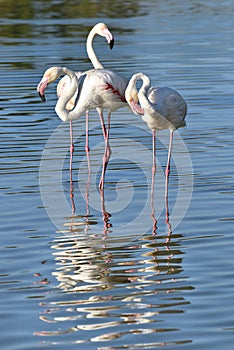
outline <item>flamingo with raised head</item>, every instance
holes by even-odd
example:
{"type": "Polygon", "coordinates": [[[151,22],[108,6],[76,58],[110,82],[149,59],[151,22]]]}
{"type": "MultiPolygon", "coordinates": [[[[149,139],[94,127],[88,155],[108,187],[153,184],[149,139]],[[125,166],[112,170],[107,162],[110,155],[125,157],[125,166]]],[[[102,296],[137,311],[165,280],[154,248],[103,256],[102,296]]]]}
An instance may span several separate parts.
{"type": "MultiPolygon", "coordinates": [[[[102,69],[103,67],[101,63],[98,59],[94,51],[93,46],[93,42],[95,35],[99,35],[106,38],[110,48],[112,49],[114,45],[114,38],[112,34],[104,23],[97,23],[90,31],[87,37],[86,45],[86,49],[88,56],[92,63],[95,69],[102,69]]],[[[64,76],[59,82],[57,86],[57,94],[59,98],[68,88],[69,90],[70,80],[68,76],[64,76]]],[[[72,168],[72,157],[74,150],[73,138],[72,121],[70,121],[70,172],[72,168]]],[[[89,150],[88,141],[88,111],[86,111],[86,144],[85,148],[87,154],[89,150]]],[[[71,110],[74,108],[77,91],[74,96],[68,102],[65,109],[71,110]]],[[[76,72],[78,79],[82,74],[82,72],[76,72]]],[[[103,121],[101,119],[101,124],[103,121]]],[[[102,127],[103,130],[103,123],[102,127]]]]}
{"type": "Polygon", "coordinates": [[[166,178],[165,194],[167,199],[168,193],[168,179],[170,171],[170,161],[172,148],[173,134],[174,130],[175,130],[186,125],[185,119],[187,112],[187,104],[181,95],[174,89],[167,87],[157,87],[151,86],[151,82],[149,77],[142,73],[136,73],[131,78],[125,92],[125,96],[128,103],[134,113],[142,115],[142,119],[146,122],[148,126],[152,131],[153,160],[152,175],[154,176],[156,169],[155,150],[156,132],[165,129],[169,129],[170,133],[170,138],[167,163],[165,172],[166,178]],[[137,80],[142,80],[142,85],[138,91],[136,87],[137,80]]]}
{"type": "Polygon", "coordinates": [[[64,74],[68,76],[70,80],[69,86],[59,98],[55,107],[55,111],[62,121],[72,121],[77,119],[87,111],[94,109],[98,110],[102,120],[103,109],[108,109],[108,126],[107,131],[103,122],[103,130],[105,138],[105,151],[103,161],[102,173],[99,185],[99,189],[103,190],[105,172],[110,156],[110,148],[108,142],[110,119],[111,113],[117,109],[124,106],[128,106],[125,100],[125,95],[124,95],[127,84],[127,80],[125,78],[111,70],[103,69],[93,69],[81,74],[80,78],[71,70],[66,67],[52,67],[47,69],[38,85],[37,90],[42,99],[45,100],[45,91],[48,85],[64,74]],[[75,107],[71,110],[66,109],[67,104],[76,93],[75,107]]]}

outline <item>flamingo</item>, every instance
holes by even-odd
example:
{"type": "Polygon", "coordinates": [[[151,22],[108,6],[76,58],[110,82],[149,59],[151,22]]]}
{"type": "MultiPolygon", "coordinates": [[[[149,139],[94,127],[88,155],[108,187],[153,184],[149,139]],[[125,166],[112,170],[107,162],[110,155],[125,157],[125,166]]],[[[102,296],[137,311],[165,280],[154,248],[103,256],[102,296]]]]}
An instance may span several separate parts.
{"type": "MultiPolygon", "coordinates": [[[[89,110],[84,111],[86,115],[86,152],[88,153],[89,150],[88,145],[88,111],[92,109],[96,108],[100,118],[105,144],[105,151],[103,159],[103,164],[101,180],[99,185],[100,189],[103,189],[105,172],[111,153],[108,138],[109,140],[110,119],[112,111],[128,105],[125,99],[124,91],[127,85],[127,79],[110,70],[104,70],[102,65],[96,56],[92,46],[92,42],[95,35],[98,34],[102,36],[105,36],[111,48],[114,46],[114,38],[104,23],[99,23],[93,27],[88,36],[86,46],[88,55],[95,68],[98,72],[99,78],[102,73],[103,75],[102,84],[98,78],[100,85],[100,90],[96,95],[100,95],[99,102],[97,107],[92,107],[92,103],[89,110]],[[104,122],[103,113],[103,109],[108,109],[108,119],[107,130],[104,122]]],[[[70,89],[70,85],[71,81],[69,76],[65,76],[60,81],[57,88],[57,93],[59,98],[70,89]]],[[[38,85],[37,90],[42,99],[45,100],[44,93],[49,80],[45,72],[42,80],[38,85]]],[[[76,104],[79,93],[77,89],[67,102],[65,108],[69,111],[73,110],[76,104]]],[[[72,120],[78,119],[82,114],[78,114],[76,117],[73,113],[73,119],[70,120],[70,138],[71,142],[70,151],[70,170],[71,172],[72,156],[74,149],[72,138],[72,120]]],[[[82,86],[84,78],[88,72],[93,72],[96,70],[92,70],[83,73],[79,72],[75,73],[81,80],[80,86],[82,86]]],[[[95,100],[97,96],[89,96],[95,100]]],[[[81,103],[79,103],[79,107],[81,107],[81,103]]]]}
{"type": "MultiPolygon", "coordinates": [[[[114,38],[112,34],[104,23],[97,23],[90,31],[87,38],[86,45],[86,50],[89,58],[95,69],[102,69],[103,67],[101,63],[98,59],[94,51],[93,46],[93,41],[95,36],[98,35],[105,37],[109,45],[110,49],[112,49],[114,45],[114,38]]],[[[58,98],[63,94],[66,89],[69,89],[70,80],[68,76],[64,76],[59,82],[57,86],[57,94],[58,98]]],[[[72,157],[74,150],[73,138],[72,121],[70,121],[70,172],[72,168],[72,157]]],[[[88,111],[86,111],[86,144],[85,148],[87,154],[89,150],[88,141],[88,111]]],[[[75,104],[75,100],[77,93],[67,102],[66,108],[69,110],[73,109],[75,104]]],[[[82,72],[75,72],[78,78],[81,76],[82,72]]],[[[101,119],[101,124],[103,121],[101,119]]]]}
{"type": "Polygon", "coordinates": [[[170,170],[170,162],[174,130],[186,126],[185,118],[187,113],[187,104],[181,95],[175,90],[169,87],[157,87],[151,86],[151,82],[149,77],[142,73],[136,73],[131,78],[125,92],[126,99],[130,107],[134,113],[142,115],[142,119],[146,122],[148,126],[152,131],[153,164],[152,167],[152,176],[153,178],[156,170],[155,151],[156,132],[163,129],[169,129],[170,133],[170,137],[167,162],[165,174],[166,178],[165,195],[167,200],[168,194],[168,181],[170,170]],[[138,91],[136,87],[136,83],[138,80],[142,80],[142,85],[138,91]]]}
{"type": "Polygon", "coordinates": [[[45,71],[45,72],[37,87],[37,90],[42,100],[45,100],[45,91],[48,85],[56,80],[62,75],[66,75],[70,78],[69,89],[65,90],[63,94],[59,97],[55,109],[56,113],[62,121],[72,121],[77,119],[87,111],[94,109],[96,109],[99,113],[101,120],[103,120],[103,109],[108,109],[108,124],[107,131],[103,121],[103,132],[105,140],[105,152],[103,158],[103,164],[101,177],[99,185],[100,190],[103,190],[105,173],[106,169],[111,153],[108,141],[111,113],[117,109],[124,106],[128,106],[124,95],[127,84],[127,80],[125,78],[111,70],[103,69],[95,69],[89,70],[81,74],[79,79],[76,74],[76,73],[66,67],[51,67],[45,71]],[[74,107],[71,111],[66,108],[68,103],[75,94],[76,96],[74,107]]]}

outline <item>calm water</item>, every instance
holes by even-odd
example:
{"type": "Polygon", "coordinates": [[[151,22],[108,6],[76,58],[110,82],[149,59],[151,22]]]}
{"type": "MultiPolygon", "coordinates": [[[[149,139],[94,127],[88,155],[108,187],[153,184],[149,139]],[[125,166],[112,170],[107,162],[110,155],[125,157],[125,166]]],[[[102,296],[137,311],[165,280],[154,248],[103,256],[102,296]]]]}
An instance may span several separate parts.
{"type": "Polygon", "coordinates": [[[1,187],[1,270],[0,274],[1,288],[1,349],[146,349],[231,349],[234,341],[234,296],[233,173],[234,123],[233,119],[234,5],[231,1],[180,1],[178,6],[175,2],[137,1],[112,1],[102,6],[97,2],[74,3],[59,1],[25,1],[16,6],[9,1],[1,1],[0,48],[1,187]],[[95,49],[104,66],[114,69],[128,77],[139,70],[148,73],[154,85],[174,86],[188,102],[187,127],[175,133],[175,137],[169,187],[169,211],[165,210],[164,195],[164,174],[169,136],[167,132],[159,132],[157,140],[157,172],[154,189],[151,185],[151,135],[145,124],[127,109],[119,110],[112,115],[111,141],[112,155],[107,171],[104,196],[100,197],[97,188],[100,176],[103,151],[102,133],[95,111],[90,116],[90,174],[85,151],[85,118],[74,123],[75,151],[72,187],[69,181],[69,125],[61,123],[54,111],[56,100],[56,85],[52,84],[48,90],[46,104],[40,101],[35,89],[45,69],[53,65],[66,65],[75,70],[84,70],[92,68],[85,51],[85,42],[88,31],[98,21],[105,21],[115,36],[115,47],[111,52],[102,38],[95,39],[95,49]]]}

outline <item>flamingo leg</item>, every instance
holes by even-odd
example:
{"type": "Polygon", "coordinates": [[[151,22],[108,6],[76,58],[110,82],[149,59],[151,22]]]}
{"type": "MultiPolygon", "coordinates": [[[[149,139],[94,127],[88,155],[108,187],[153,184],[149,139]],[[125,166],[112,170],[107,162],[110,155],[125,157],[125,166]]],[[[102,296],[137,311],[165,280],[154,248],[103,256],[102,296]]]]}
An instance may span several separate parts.
{"type": "Polygon", "coordinates": [[[89,196],[90,180],[91,176],[90,159],[90,155],[88,151],[87,156],[88,170],[88,174],[86,188],[85,196],[86,204],[86,216],[87,222],[89,217],[90,212],[89,207],[89,196]]]}
{"type": "Polygon", "coordinates": [[[172,147],[173,137],[173,130],[170,130],[170,139],[169,143],[168,156],[166,169],[165,174],[166,181],[165,188],[165,198],[168,198],[168,185],[169,181],[170,167],[170,163],[172,147]]]}
{"type": "Polygon", "coordinates": [[[73,138],[73,134],[72,121],[70,121],[70,179],[72,182],[72,167],[73,155],[74,149],[73,138]]]}
{"type": "Polygon", "coordinates": [[[89,147],[89,122],[88,118],[89,114],[88,113],[90,112],[86,111],[86,139],[85,150],[87,155],[90,150],[89,147]]]}
{"type": "Polygon", "coordinates": [[[156,171],[156,134],[155,130],[152,130],[152,152],[153,156],[152,163],[152,179],[155,175],[156,171]]]}
{"type": "Polygon", "coordinates": [[[70,121],[70,195],[72,207],[72,215],[74,215],[75,211],[74,193],[73,192],[74,188],[73,186],[72,169],[73,154],[74,150],[73,138],[73,134],[72,121],[70,121]]]}
{"type": "Polygon", "coordinates": [[[111,154],[111,149],[109,143],[109,138],[110,128],[111,112],[108,112],[108,121],[107,126],[106,141],[105,139],[106,143],[106,155],[108,159],[108,161],[109,161],[111,154]]]}
{"type": "Polygon", "coordinates": [[[106,169],[111,155],[111,151],[109,143],[109,139],[110,123],[111,112],[109,110],[108,115],[108,120],[107,129],[106,129],[103,118],[103,114],[101,111],[100,116],[100,117],[103,133],[105,144],[105,149],[103,157],[103,163],[102,172],[99,185],[99,189],[102,190],[103,190],[104,186],[104,181],[106,169]]]}
{"type": "Polygon", "coordinates": [[[153,236],[156,234],[157,226],[157,220],[155,217],[154,198],[155,177],[156,169],[156,134],[155,130],[152,130],[152,151],[153,155],[152,164],[152,171],[151,190],[151,205],[152,211],[151,216],[153,220],[152,234],[153,236]]]}

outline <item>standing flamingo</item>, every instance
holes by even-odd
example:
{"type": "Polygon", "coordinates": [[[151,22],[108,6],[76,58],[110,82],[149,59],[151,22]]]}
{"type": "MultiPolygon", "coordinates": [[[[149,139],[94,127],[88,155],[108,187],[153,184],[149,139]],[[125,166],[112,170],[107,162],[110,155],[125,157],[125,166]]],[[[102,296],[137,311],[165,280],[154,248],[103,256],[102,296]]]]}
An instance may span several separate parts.
{"type": "MultiPolygon", "coordinates": [[[[93,41],[95,36],[98,35],[105,37],[111,49],[113,48],[114,44],[114,39],[112,34],[104,23],[97,23],[91,30],[88,35],[86,43],[86,48],[88,56],[92,63],[95,69],[102,69],[103,67],[101,63],[98,59],[94,51],[93,46],[93,41]]],[[[64,76],[59,82],[57,86],[57,94],[59,98],[68,88],[69,90],[70,80],[68,76],[64,76]]],[[[72,157],[74,150],[73,138],[72,121],[70,121],[70,173],[72,169],[72,157]]],[[[77,92],[68,102],[65,109],[71,110],[74,108],[77,92]]],[[[89,150],[88,141],[88,111],[86,111],[86,154],[89,150]]],[[[81,76],[82,72],[75,72],[78,78],[81,76]]],[[[100,121],[103,123],[103,120],[100,121]]]]}
{"type": "Polygon", "coordinates": [[[146,122],[148,126],[152,131],[153,159],[152,174],[153,178],[156,170],[155,151],[155,133],[160,130],[165,129],[170,129],[170,138],[166,171],[166,179],[165,196],[168,197],[168,179],[170,171],[170,162],[173,137],[173,131],[186,125],[185,120],[187,109],[187,105],[182,96],[176,91],[168,87],[153,87],[148,76],[142,73],[136,73],[131,78],[125,93],[126,99],[134,113],[142,115],[142,119],[146,122]],[[142,80],[142,85],[138,92],[136,87],[136,83],[138,80],[142,80]],[[137,104],[139,100],[140,106],[137,104]]]}
{"type": "Polygon", "coordinates": [[[103,109],[108,109],[108,128],[106,129],[103,122],[103,131],[105,139],[105,151],[103,161],[102,173],[99,185],[99,189],[103,190],[105,172],[110,156],[110,149],[108,141],[110,122],[110,116],[112,112],[119,108],[127,105],[124,94],[127,84],[127,80],[111,70],[103,69],[93,69],[81,74],[80,78],[72,71],[65,67],[51,67],[45,71],[42,79],[38,85],[37,90],[42,99],[45,100],[45,90],[49,84],[53,82],[63,74],[68,75],[70,82],[69,86],[59,98],[55,107],[55,111],[62,121],[72,121],[77,119],[87,111],[94,109],[98,110],[101,119],[103,119],[103,109]],[[75,107],[71,110],[66,109],[67,104],[76,93],[75,107]]]}
{"type": "MultiPolygon", "coordinates": [[[[126,102],[124,93],[127,85],[127,79],[112,71],[102,69],[102,65],[97,58],[92,47],[92,43],[95,33],[100,35],[104,34],[111,48],[114,46],[114,38],[104,23],[98,23],[91,31],[87,39],[87,53],[94,66],[98,72],[99,78],[101,74],[103,75],[102,84],[99,79],[100,92],[96,92],[99,97],[99,102],[97,107],[90,107],[90,109],[96,108],[100,118],[105,144],[105,151],[103,159],[103,164],[101,180],[99,186],[103,190],[105,172],[111,153],[108,138],[109,140],[110,119],[111,113],[117,109],[126,106],[128,106],[126,102]],[[103,109],[108,109],[108,122],[106,129],[103,116],[103,109]]],[[[70,89],[70,77],[66,76],[58,83],[57,93],[59,98],[70,89]]],[[[49,80],[50,82],[54,81],[47,77],[45,72],[42,80],[38,85],[37,90],[42,99],[45,100],[44,93],[49,80]]],[[[70,100],[67,100],[65,107],[68,112],[74,109],[77,101],[77,97],[79,94],[77,89],[74,93],[74,95],[70,95],[70,100]]],[[[78,119],[82,114],[78,114],[76,117],[73,112],[73,116],[70,122],[71,153],[70,162],[70,168],[71,170],[73,146],[72,135],[72,120],[78,119]]],[[[86,113],[86,152],[88,152],[88,113],[89,109],[88,109],[82,113],[86,113]]],[[[84,78],[88,72],[95,72],[91,70],[87,72],[76,72],[77,78],[81,78],[80,86],[82,86],[84,78]]],[[[81,108],[81,103],[78,104],[81,108]]],[[[91,95],[91,102],[93,98],[91,95]]],[[[51,71],[49,73],[50,76],[51,71]]]]}

